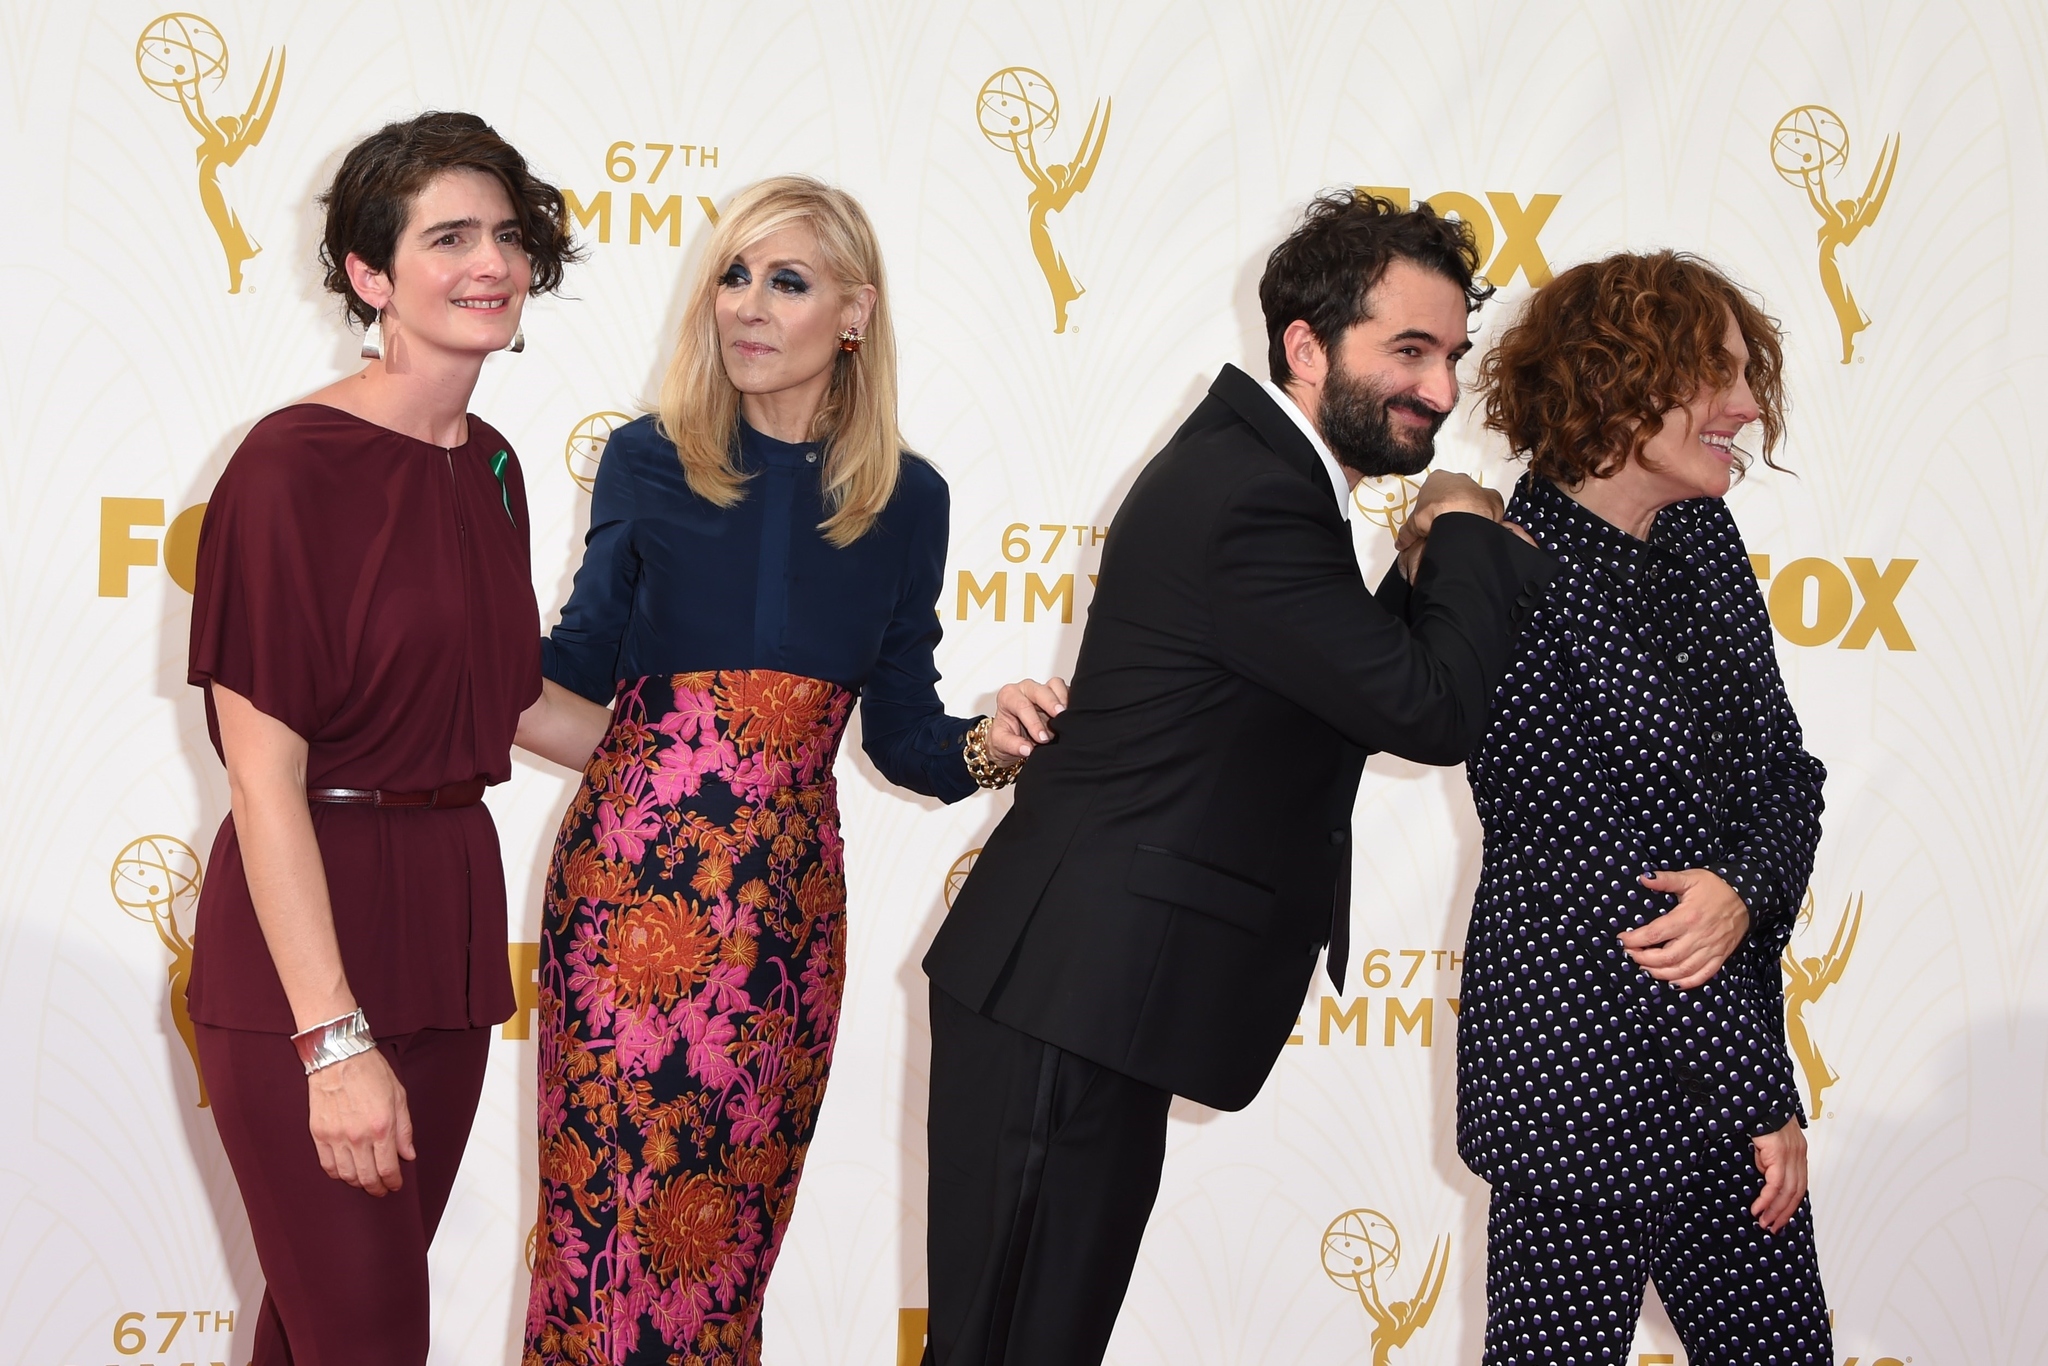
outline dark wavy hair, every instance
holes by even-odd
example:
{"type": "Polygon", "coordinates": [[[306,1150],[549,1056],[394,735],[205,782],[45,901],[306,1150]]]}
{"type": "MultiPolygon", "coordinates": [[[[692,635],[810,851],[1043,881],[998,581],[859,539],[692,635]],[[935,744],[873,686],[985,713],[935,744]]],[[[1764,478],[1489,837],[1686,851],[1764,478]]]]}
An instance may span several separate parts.
{"type": "Polygon", "coordinates": [[[1325,350],[1334,350],[1347,329],[1370,317],[1370,295],[1395,259],[1407,260],[1455,282],[1466,296],[1468,315],[1494,294],[1493,286],[1475,275],[1481,263],[1472,227],[1461,221],[1441,218],[1427,202],[1404,210],[1388,199],[1351,189],[1324,192],[1307,205],[1300,224],[1269,256],[1258,289],[1269,341],[1269,369],[1273,383],[1284,384],[1293,376],[1285,356],[1284,332],[1294,320],[1305,321],[1325,350]]]}
{"type": "Polygon", "coordinates": [[[567,264],[582,258],[570,234],[563,197],[557,188],[532,175],[523,156],[476,114],[430,111],[405,121],[389,123],[351,148],[327,190],[316,201],[326,212],[319,254],[326,289],[342,298],[349,314],[367,327],[378,314],[354,292],[344,265],[351,252],[378,272],[388,272],[415,198],[437,177],[451,171],[474,170],[494,177],[506,188],[532,269],[531,295],[557,291],[567,264]]]}
{"type": "MultiPolygon", "coordinates": [[[[1479,368],[1484,426],[1504,436],[1515,456],[1528,460],[1533,472],[1569,486],[1615,474],[1661,430],[1668,415],[1692,403],[1703,387],[1726,388],[1737,378],[1723,341],[1731,312],[1751,355],[1744,374],[1761,413],[1764,463],[1782,469],[1770,456],[1783,436],[1785,407],[1781,327],[1750,294],[1712,264],[1692,254],[1667,251],[1621,254],[1569,268],[1536,291],[1521,314],[1505,329],[1479,368]]],[[[1748,454],[1736,452],[1737,475],[1747,469],[1748,454]]]]}

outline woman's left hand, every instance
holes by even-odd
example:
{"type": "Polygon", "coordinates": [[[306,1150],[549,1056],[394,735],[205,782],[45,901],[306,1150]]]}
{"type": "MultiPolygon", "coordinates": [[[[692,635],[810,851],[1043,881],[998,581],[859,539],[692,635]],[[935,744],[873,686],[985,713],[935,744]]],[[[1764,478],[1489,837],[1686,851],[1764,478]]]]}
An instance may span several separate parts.
{"type": "Polygon", "coordinates": [[[580,773],[608,730],[612,716],[610,709],[594,703],[549,680],[544,680],[541,696],[521,714],[513,744],[580,773]]]}
{"type": "Polygon", "coordinates": [[[1043,683],[1027,679],[1004,686],[998,693],[996,709],[989,732],[989,746],[1003,764],[1014,766],[1022,763],[1038,744],[1050,743],[1054,738],[1050,722],[1067,707],[1068,689],[1064,680],[1054,676],[1043,683]]]}
{"type": "Polygon", "coordinates": [[[1642,926],[1620,934],[1621,943],[1634,962],[1655,978],[1689,990],[1709,982],[1739,945],[1750,926],[1750,915],[1742,899],[1721,877],[1707,869],[1674,870],[1642,875],[1641,884],[1652,890],[1676,894],[1680,900],[1672,910],[1642,926]]]}

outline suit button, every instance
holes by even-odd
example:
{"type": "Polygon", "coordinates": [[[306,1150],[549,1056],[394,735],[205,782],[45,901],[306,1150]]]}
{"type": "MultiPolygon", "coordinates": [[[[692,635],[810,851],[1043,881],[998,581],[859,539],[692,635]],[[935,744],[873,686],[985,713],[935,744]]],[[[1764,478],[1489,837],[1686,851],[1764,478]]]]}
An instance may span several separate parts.
{"type": "Polygon", "coordinates": [[[1347,832],[1340,830],[1333,830],[1329,832],[1329,842],[1333,845],[1341,845],[1345,843],[1347,839],[1347,832]]]}

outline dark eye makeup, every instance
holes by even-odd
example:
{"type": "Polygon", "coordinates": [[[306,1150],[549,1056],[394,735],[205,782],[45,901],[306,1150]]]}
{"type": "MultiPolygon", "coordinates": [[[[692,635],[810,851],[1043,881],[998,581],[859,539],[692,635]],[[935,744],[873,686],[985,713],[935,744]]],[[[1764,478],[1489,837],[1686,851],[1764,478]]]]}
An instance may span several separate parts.
{"type": "MultiPolygon", "coordinates": [[[[787,295],[800,296],[808,294],[813,286],[796,270],[786,267],[774,269],[769,278],[770,287],[787,295]]],[[[734,261],[719,278],[718,284],[724,288],[744,288],[753,282],[753,275],[743,263],[734,261]]]]}

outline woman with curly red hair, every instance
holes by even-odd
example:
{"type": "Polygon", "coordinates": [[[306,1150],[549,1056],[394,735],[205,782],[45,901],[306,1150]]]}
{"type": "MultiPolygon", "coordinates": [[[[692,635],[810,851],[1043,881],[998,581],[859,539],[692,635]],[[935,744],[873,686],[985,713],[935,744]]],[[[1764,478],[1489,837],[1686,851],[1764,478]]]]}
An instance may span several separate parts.
{"type": "Polygon", "coordinates": [[[1569,269],[1539,290],[1481,367],[1485,420],[1529,466],[1507,514],[1563,565],[1529,618],[1468,771],[1485,834],[1484,864],[1468,936],[1458,1048],[1458,1141],[1463,1160],[1490,1184],[1485,1362],[1624,1362],[1652,1278],[1693,1362],[1829,1363],[1834,1360],[1806,1190],[1804,1122],[1785,1039],[1779,961],[1811,870],[1820,828],[1822,765],[1806,751],[1776,663],[1764,603],[1724,496],[1748,461],[1735,439],[1760,424],[1766,461],[1783,434],[1782,352],[1776,323],[1720,271],[1694,256],[1670,252],[1618,255],[1569,269]]]}

